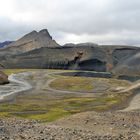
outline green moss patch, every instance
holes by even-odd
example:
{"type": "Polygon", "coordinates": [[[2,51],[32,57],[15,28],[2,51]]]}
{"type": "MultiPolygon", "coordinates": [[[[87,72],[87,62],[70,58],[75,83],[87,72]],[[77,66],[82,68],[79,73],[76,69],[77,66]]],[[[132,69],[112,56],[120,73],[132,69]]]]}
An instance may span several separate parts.
{"type": "Polygon", "coordinates": [[[63,90],[74,91],[87,92],[91,92],[97,87],[101,87],[100,84],[108,87],[108,86],[112,87],[125,86],[129,86],[130,84],[129,82],[125,81],[123,81],[116,79],[99,78],[94,78],[84,77],[80,77],[64,76],[57,76],[56,75],[57,79],[51,82],[50,87],[58,90],[63,90]]]}
{"type": "Polygon", "coordinates": [[[37,100],[35,105],[33,100],[36,98],[25,101],[27,100],[24,98],[23,97],[22,102],[13,103],[9,103],[1,104],[0,108],[1,114],[0,112],[0,116],[7,117],[11,117],[13,116],[39,120],[45,122],[53,121],[62,117],[64,117],[71,114],[88,111],[103,111],[108,110],[114,105],[120,102],[121,99],[117,97],[104,97],[92,98],[88,97],[84,98],[85,97],[81,97],[77,98],[69,98],[57,100],[51,100],[47,101],[43,100],[38,101],[37,100]],[[41,112],[42,110],[42,114],[41,112]]]}
{"type": "Polygon", "coordinates": [[[93,90],[94,88],[92,81],[92,80],[91,78],[77,77],[63,77],[59,78],[54,81],[50,84],[51,87],[56,89],[60,89],[72,91],[76,91],[89,92],[93,90]]]}

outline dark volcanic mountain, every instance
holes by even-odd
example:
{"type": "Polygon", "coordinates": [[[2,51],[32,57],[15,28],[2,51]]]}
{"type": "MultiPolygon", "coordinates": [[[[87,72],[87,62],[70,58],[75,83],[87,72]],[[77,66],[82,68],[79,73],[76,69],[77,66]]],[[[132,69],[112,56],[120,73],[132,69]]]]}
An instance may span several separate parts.
{"type": "Polygon", "coordinates": [[[1,63],[7,68],[46,68],[69,69],[74,69],[87,70],[100,71],[104,72],[107,71],[112,72],[115,74],[123,74],[127,75],[132,74],[139,75],[140,73],[139,71],[140,67],[140,48],[138,47],[131,46],[113,45],[100,45],[92,43],[71,44],[67,44],[63,46],[58,45],[55,40],[53,40],[48,31],[49,30],[44,29],[39,32],[34,31],[26,35],[20,39],[12,43],[6,47],[2,49],[0,49],[0,55],[1,63]]]}
{"type": "Polygon", "coordinates": [[[12,43],[14,41],[6,41],[4,42],[0,42],[0,48],[4,47],[12,43]]]}

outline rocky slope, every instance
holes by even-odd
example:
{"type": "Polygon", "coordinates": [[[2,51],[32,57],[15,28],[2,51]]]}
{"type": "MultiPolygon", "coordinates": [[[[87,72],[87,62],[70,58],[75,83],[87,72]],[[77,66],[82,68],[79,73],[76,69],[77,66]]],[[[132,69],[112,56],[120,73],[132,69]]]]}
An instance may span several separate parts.
{"type": "Polygon", "coordinates": [[[14,139],[23,140],[21,139],[28,140],[32,140],[36,139],[39,140],[43,139],[48,140],[139,140],[140,136],[140,115],[139,111],[133,112],[105,112],[101,113],[91,112],[87,112],[74,115],[57,121],[50,124],[40,124],[36,121],[23,120],[19,119],[0,119],[0,123],[1,127],[0,132],[0,139],[5,140],[14,139]]]}

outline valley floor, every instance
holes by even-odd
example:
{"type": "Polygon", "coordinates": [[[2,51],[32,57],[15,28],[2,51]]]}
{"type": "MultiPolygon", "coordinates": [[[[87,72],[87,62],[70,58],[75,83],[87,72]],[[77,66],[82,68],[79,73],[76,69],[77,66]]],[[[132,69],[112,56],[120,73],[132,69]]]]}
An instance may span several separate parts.
{"type": "MultiPolygon", "coordinates": [[[[66,71],[52,70],[30,70],[30,72],[24,72],[29,74],[23,78],[33,89],[26,91],[6,97],[4,102],[1,102],[0,109],[0,139],[30,139],[61,140],[113,140],[111,139],[117,140],[121,139],[128,140],[140,140],[140,111],[138,107],[139,102],[137,100],[137,105],[134,106],[133,100],[129,103],[130,100],[133,96],[133,83],[123,80],[100,78],[71,77],[67,76],[62,76],[59,74],[66,71]],[[89,85],[84,87],[85,84],[89,85]]],[[[135,96],[133,99],[135,100],[135,96]]]]}

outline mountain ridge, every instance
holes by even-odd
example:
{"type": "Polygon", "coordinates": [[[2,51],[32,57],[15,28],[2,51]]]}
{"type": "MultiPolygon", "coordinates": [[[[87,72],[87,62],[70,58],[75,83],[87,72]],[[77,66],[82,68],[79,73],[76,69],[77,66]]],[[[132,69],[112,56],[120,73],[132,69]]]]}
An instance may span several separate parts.
{"type": "Polygon", "coordinates": [[[140,56],[140,47],[133,46],[119,45],[99,45],[95,43],[91,43],[91,42],[75,44],[73,43],[66,44],[62,46],[58,44],[57,43],[52,37],[49,33],[47,29],[44,29],[38,32],[36,31],[33,31],[25,35],[21,38],[5,47],[0,49],[0,55],[1,63],[7,68],[35,68],[68,69],[89,70],[103,72],[109,72],[121,75],[122,74],[124,74],[129,75],[131,72],[131,75],[136,74],[134,75],[139,75],[140,63],[139,64],[140,56]],[[125,72],[124,70],[125,67],[125,72]]]}
{"type": "Polygon", "coordinates": [[[60,45],[54,40],[52,38],[49,33],[47,29],[43,29],[38,32],[37,31],[33,31],[25,35],[19,39],[17,41],[13,42],[5,47],[6,48],[1,48],[0,50],[6,53],[6,50],[9,55],[9,50],[11,54],[22,53],[32,50],[43,47],[60,47],[60,45]]]}

